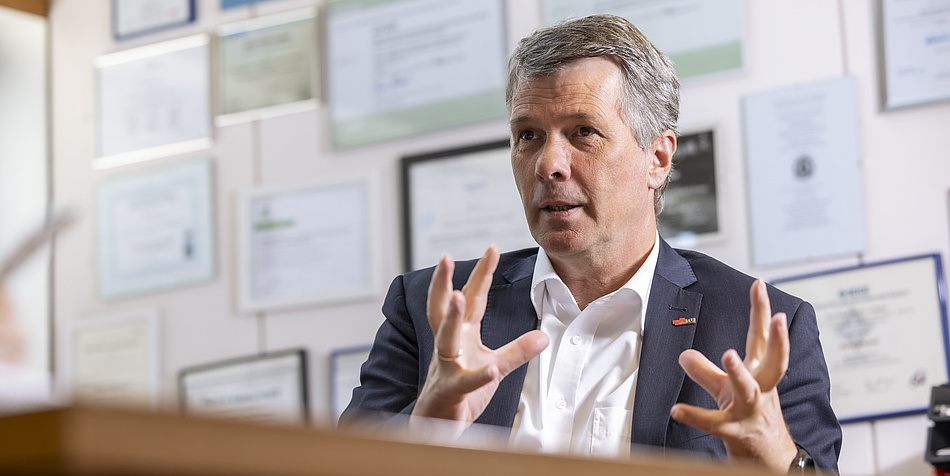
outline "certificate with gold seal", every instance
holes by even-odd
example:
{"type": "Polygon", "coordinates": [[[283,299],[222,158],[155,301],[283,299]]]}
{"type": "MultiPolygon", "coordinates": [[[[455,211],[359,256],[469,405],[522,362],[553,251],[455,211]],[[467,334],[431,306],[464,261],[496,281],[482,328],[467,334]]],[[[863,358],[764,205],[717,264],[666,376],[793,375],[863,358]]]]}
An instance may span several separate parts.
{"type": "Polygon", "coordinates": [[[924,412],[928,404],[931,386],[948,380],[946,293],[939,255],[934,254],[901,259],[776,281],[776,287],[809,301],[815,308],[822,346],[830,374],[832,404],[840,421],[851,421],[924,412]]]}

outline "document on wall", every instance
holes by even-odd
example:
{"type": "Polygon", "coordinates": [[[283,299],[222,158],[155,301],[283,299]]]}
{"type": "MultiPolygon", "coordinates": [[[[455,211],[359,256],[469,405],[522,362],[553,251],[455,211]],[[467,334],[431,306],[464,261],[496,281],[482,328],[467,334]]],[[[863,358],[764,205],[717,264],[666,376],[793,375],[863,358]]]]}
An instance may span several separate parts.
{"type": "Polygon", "coordinates": [[[374,290],[375,272],[372,213],[375,205],[373,179],[367,176],[337,179],[314,184],[273,189],[249,190],[242,194],[239,216],[241,273],[239,305],[243,311],[296,307],[361,298],[371,296],[374,290]]]}
{"type": "Polygon", "coordinates": [[[121,39],[193,22],[195,18],[195,0],[112,0],[112,15],[113,31],[116,38],[121,39]]]}
{"type": "Polygon", "coordinates": [[[892,108],[950,99],[950,8],[945,0],[881,0],[881,10],[883,58],[885,75],[884,86],[884,108],[892,108]]]}
{"type": "Polygon", "coordinates": [[[328,71],[331,132],[334,147],[343,148],[435,129],[504,116],[505,58],[503,3],[497,0],[387,0],[370,2],[347,0],[336,0],[328,5],[328,71]]]}
{"type": "Polygon", "coordinates": [[[723,235],[720,223],[720,210],[721,202],[718,197],[715,155],[714,132],[709,130],[699,132],[682,134],[678,139],[669,184],[664,194],[664,205],[662,211],[657,217],[659,231],[665,240],[675,247],[690,248],[705,242],[719,238],[723,235]]]}
{"type": "Polygon", "coordinates": [[[99,235],[98,239],[100,294],[105,298],[115,298],[187,285],[211,279],[213,272],[213,245],[211,190],[211,166],[208,160],[190,162],[111,180],[100,185],[98,192],[99,235]]]}
{"type": "Polygon", "coordinates": [[[105,168],[208,148],[211,144],[208,35],[197,35],[101,56],[95,60],[97,84],[96,91],[97,119],[95,168],[105,168]]]}
{"type": "Polygon", "coordinates": [[[183,413],[248,422],[263,423],[307,424],[308,414],[306,363],[306,352],[302,349],[291,350],[250,356],[183,369],[179,376],[179,386],[183,413]]]}
{"type": "Polygon", "coordinates": [[[68,324],[65,337],[64,377],[67,393],[73,401],[106,405],[154,407],[158,404],[159,388],[158,312],[153,309],[114,315],[79,319],[68,324]]]}
{"type": "Polygon", "coordinates": [[[578,18],[594,14],[612,14],[623,17],[633,22],[654,45],[670,57],[674,64],[679,78],[685,79],[741,70],[743,66],[743,2],[739,0],[596,0],[581,2],[574,0],[544,0],[544,12],[546,24],[552,24],[562,20],[578,18]]]}
{"type": "Polygon", "coordinates": [[[218,30],[219,40],[219,111],[214,123],[219,126],[312,109],[318,105],[315,97],[317,72],[315,14],[312,9],[268,16],[221,26],[218,30]]]}
{"type": "Polygon", "coordinates": [[[927,255],[779,281],[775,283],[781,289],[807,300],[815,307],[822,346],[831,381],[831,401],[839,420],[848,421],[923,411],[928,405],[931,387],[948,380],[948,358],[946,338],[945,291],[939,255],[927,255]]]}
{"type": "Polygon", "coordinates": [[[521,200],[514,181],[510,163],[510,149],[506,140],[482,146],[403,158],[405,185],[404,209],[407,214],[406,263],[409,269],[418,269],[435,265],[443,253],[448,253],[456,260],[479,258],[491,244],[496,244],[503,252],[537,245],[528,228],[521,200]]]}
{"type": "Polygon", "coordinates": [[[371,348],[370,346],[362,346],[357,348],[341,349],[333,352],[330,357],[330,377],[331,401],[331,416],[334,423],[338,421],[340,416],[350,401],[354,389],[360,385],[360,373],[362,364],[367,361],[371,348]]]}
{"type": "Polygon", "coordinates": [[[865,236],[862,168],[854,79],[845,77],[791,88],[747,96],[743,102],[753,262],[758,266],[769,266],[858,253],[864,250],[865,236]]]}

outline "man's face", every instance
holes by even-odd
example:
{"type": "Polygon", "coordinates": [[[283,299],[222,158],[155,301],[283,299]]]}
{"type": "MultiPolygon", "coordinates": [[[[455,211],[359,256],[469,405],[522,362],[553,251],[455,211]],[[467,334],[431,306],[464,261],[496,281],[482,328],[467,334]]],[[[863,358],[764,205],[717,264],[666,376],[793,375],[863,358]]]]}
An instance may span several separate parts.
{"type": "Polygon", "coordinates": [[[641,150],[630,127],[621,117],[622,71],[609,58],[587,58],[572,62],[553,75],[526,82],[514,94],[511,107],[512,167],[533,238],[553,257],[564,258],[581,255],[598,261],[624,259],[623,253],[642,253],[643,245],[652,246],[655,230],[653,191],[662,184],[669,170],[669,157],[675,149],[675,137],[666,133],[645,151],[641,150]]]}

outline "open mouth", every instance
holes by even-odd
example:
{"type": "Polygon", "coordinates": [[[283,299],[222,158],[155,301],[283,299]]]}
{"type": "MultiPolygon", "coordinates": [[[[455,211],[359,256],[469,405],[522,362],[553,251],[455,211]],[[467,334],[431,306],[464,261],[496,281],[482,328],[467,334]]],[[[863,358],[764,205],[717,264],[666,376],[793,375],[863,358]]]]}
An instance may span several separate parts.
{"type": "Polygon", "coordinates": [[[566,211],[575,208],[579,207],[579,205],[567,205],[560,204],[556,205],[549,205],[543,208],[546,210],[557,212],[566,211]]]}

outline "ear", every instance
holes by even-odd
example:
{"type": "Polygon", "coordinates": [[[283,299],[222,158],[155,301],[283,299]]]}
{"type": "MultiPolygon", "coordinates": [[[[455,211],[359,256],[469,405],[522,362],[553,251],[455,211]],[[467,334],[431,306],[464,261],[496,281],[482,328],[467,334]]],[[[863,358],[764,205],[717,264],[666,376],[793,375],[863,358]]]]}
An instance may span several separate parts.
{"type": "Polygon", "coordinates": [[[675,134],[670,130],[665,130],[655,139],[649,152],[652,160],[649,173],[649,187],[654,190],[658,189],[664,184],[671,169],[672,159],[677,147],[677,139],[675,134]]]}

